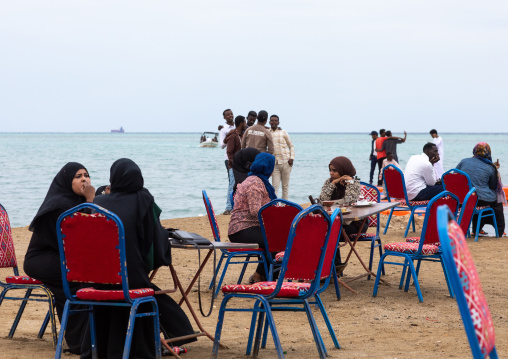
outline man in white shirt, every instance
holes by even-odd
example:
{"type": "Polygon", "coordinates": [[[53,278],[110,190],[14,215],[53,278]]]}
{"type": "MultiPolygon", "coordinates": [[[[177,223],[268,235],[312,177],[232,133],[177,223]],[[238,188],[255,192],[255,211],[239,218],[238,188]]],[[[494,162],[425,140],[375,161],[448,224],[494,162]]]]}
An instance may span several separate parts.
{"type": "Polygon", "coordinates": [[[441,137],[439,137],[437,132],[434,128],[429,132],[433,139],[433,143],[437,146],[440,159],[439,161],[434,164],[434,169],[436,177],[436,180],[442,179],[441,178],[444,172],[443,166],[444,154],[444,150],[443,141],[441,137]]]}
{"type": "Polygon", "coordinates": [[[427,143],[423,148],[423,153],[419,155],[415,155],[411,156],[407,163],[404,173],[405,183],[407,193],[409,201],[423,201],[432,199],[436,195],[442,192],[443,188],[440,181],[436,181],[433,165],[439,161],[439,153],[436,145],[432,143],[427,143]]]}
{"type": "MultiPolygon", "coordinates": [[[[219,135],[219,144],[222,149],[224,149],[225,166],[228,173],[228,194],[232,192],[234,184],[234,177],[232,172],[229,168],[228,164],[229,160],[227,154],[226,147],[227,145],[223,142],[226,136],[230,130],[235,129],[234,122],[234,117],[233,113],[231,109],[227,109],[223,111],[223,117],[226,121],[226,125],[220,130],[219,135]]],[[[222,214],[227,215],[231,214],[232,208],[230,197],[231,196],[227,195],[226,208],[222,214]]]]}
{"type": "Polygon", "coordinates": [[[288,194],[289,182],[295,154],[294,147],[287,132],[283,130],[279,129],[279,117],[273,114],[270,118],[270,132],[272,135],[273,144],[274,148],[275,164],[274,170],[272,176],[272,184],[277,195],[281,181],[282,179],[282,198],[288,201],[288,194]]]}

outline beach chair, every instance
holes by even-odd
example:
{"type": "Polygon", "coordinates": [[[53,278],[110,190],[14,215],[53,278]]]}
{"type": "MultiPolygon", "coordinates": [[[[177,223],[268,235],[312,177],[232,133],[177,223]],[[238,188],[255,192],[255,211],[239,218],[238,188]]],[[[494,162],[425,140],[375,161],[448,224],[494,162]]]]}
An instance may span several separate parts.
{"type": "Polygon", "coordinates": [[[498,359],[495,343],[495,335],[493,323],[490,312],[472,256],[470,252],[462,229],[455,221],[453,215],[446,206],[442,206],[438,208],[438,228],[442,251],[444,264],[448,271],[451,284],[455,295],[472,353],[474,359],[483,359],[487,357],[494,359],[498,359]]]}
{"type": "Polygon", "coordinates": [[[386,234],[393,212],[403,210],[405,211],[410,210],[410,216],[404,235],[406,237],[411,224],[414,233],[415,231],[415,227],[414,214],[417,209],[426,207],[429,201],[411,201],[408,199],[403,172],[397,167],[393,165],[388,165],[383,170],[383,179],[386,189],[386,195],[389,202],[393,201],[401,203],[399,205],[391,209],[387,221],[383,234],[386,234]]]}
{"type": "MultiPolygon", "coordinates": [[[[229,250],[221,249],[221,256],[215,269],[214,278],[218,276],[222,263],[225,259],[224,267],[219,280],[217,283],[217,288],[213,296],[217,296],[225,276],[227,269],[230,264],[244,264],[238,279],[237,284],[241,283],[248,264],[263,263],[265,268],[266,273],[268,273],[267,263],[265,258],[263,249],[231,249],[229,250]],[[251,260],[251,258],[255,258],[258,260],[251,260]],[[236,261],[236,259],[240,259],[240,261],[236,261]]],[[[217,222],[211,202],[205,190],[203,190],[202,195],[213,236],[216,243],[221,241],[219,228],[217,222]]],[[[213,285],[213,279],[208,288],[211,289],[213,285]]]]}
{"type": "MultiPolygon", "coordinates": [[[[307,315],[320,358],[325,358],[327,353],[311,310],[309,300],[318,294],[325,258],[329,270],[325,275],[329,277],[334,255],[330,252],[327,257],[331,226],[331,219],[321,206],[314,205],[298,213],[292,224],[279,277],[276,282],[261,282],[250,285],[226,285],[221,289],[225,295],[220,308],[213,349],[212,357],[217,358],[225,312],[236,311],[253,313],[250,327],[247,350],[247,356],[253,349],[253,357],[257,357],[265,316],[273,338],[278,357],[284,358],[283,352],[272,313],[273,310],[287,311],[304,311],[307,315]],[[248,305],[247,299],[254,299],[253,307],[242,308],[234,307],[228,309],[227,305],[232,298],[238,298],[242,300],[237,305],[248,305]],[[258,322],[256,331],[256,321],[258,322]]],[[[338,236],[336,236],[333,250],[337,247],[338,236]]]]}
{"type": "Polygon", "coordinates": [[[302,209],[301,205],[282,199],[275,199],[261,207],[258,213],[258,217],[265,245],[265,256],[269,269],[267,273],[267,280],[273,280],[273,272],[275,268],[279,269],[282,262],[280,253],[277,257],[272,257],[271,253],[279,253],[285,250],[292,223],[294,219],[302,209]]]}
{"type": "Polygon", "coordinates": [[[420,238],[418,243],[401,242],[385,244],[384,247],[385,252],[381,257],[374,286],[373,297],[376,297],[379,284],[382,265],[387,264],[399,265],[403,267],[399,287],[401,290],[405,279],[406,280],[404,291],[408,292],[410,279],[412,276],[420,303],[424,301],[418,279],[418,275],[422,261],[440,262],[443,268],[444,274],[449,290],[450,296],[453,297],[453,292],[449,280],[447,272],[442,260],[442,254],[439,243],[439,238],[437,228],[437,208],[442,205],[447,205],[453,212],[455,216],[458,208],[458,198],[450,192],[445,191],[437,195],[430,201],[426,209],[424,222],[420,238]],[[404,262],[389,262],[385,260],[388,256],[401,258],[404,262]],[[415,270],[414,261],[418,262],[415,270]],[[408,271],[406,279],[406,269],[408,271]]]}
{"type": "MultiPolygon", "coordinates": [[[[456,195],[462,204],[468,192],[473,188],[469,175],[461,170],[455,169],[451,169],[443,174],[442,179],[443,188],[448,191],[456,195]]],[[[494,210],[488,206],[476,206],[473,215],[478,215],[477,226],[474,230],[475,238],[475,242],[478,241],[478,237],[480,229],[481,218],[492,216],[493,220],[496,237],[499,237],[497,226],[497,223],[494,210]]],[[[469,237],[469,229],[465,234],[469,237]]]]}
{"type": "MultiPolygon", "coordinates": [[[[378,248],[380,257],[381,257],[383,253],[381,239],[379,234],[380,228],[380,219],[379,214],[367,217],[368,227],[372,228],[372,227],[376,228],[376,233],[362,233],[357,241],[369,241],[371,244],[370,248],[369,267],[370,272],[373,267],[373,258],[375,249],[378,248]]],[[[379,189],[375,186],[368,184],[369,183],[360,182],[361,186],[361,196],[363,196],[364,200],[379,203],[381,198],[379,189]]],[[[350,240],[354,241],[356,237],[356,234],[349,235],[350,240]]],[[[368,275],[366,279],[371,280],[371,275],[368,275]]],[[[382,274],[385,275],[385,271],[383,267],[382,274]]]]}
{"type": "Polygon", "coordinates": [[[135,322],[136,318],[153,317],[154,341],[156,357],[161,359],[161,347],[158,306],[154,296],[154,290],[150,288],[129,289],[126,256],[124,227],[120,219],[114,214],[94,204],[84,203],[62,213],[57,222],[57,235],[59,248],[63,287],[65,295],[67,299],[62,316],[60,332],[55,357],[55,359],[62,357],[62,344],[69,317],[72,313],[85,311],[89,312],[89,321],[92,351],[92,358],[98,358],[95,322],[95,306],[131,307],[124,348],[123,359],[129,356],[135,322]],[[96,289],[92,286],[78,290],[75,295],[71,294],[69,282],[78,283],[114,285],[120,289],[96,289]],[[152,311],[138,313],[138,307],[144,303],[150,304],[152,311]],[[95,214],[90,214],[79,212],[85,209],[93,210],[95,214]],[[76,304],[81,306],[73,309],[76,304]]]}
{"type": "Polygon", "coordinates": [[[13,268],[13,275],[5,277],[5,282],[0,279],[0,286],[3,290],[0,294],[0,307],[4,300],[18,300],[22,301],[7,337],[11,338],[13,337],[28,301],[38,301],[48,303],[49,309],[43,321],[37,337],[41,339],[50,321],[53,341],[53,345],[56,346],[57,338],[57,334],[54,310],[54,300],[51,292],[43,283],[31,277],[19,274],[9,218],[7,212],[4,207],[0,203],[0,268],[13,268]],[[15,296],[6,296],[10,290],[21,290],[25,291],[24,296],[17,297],[15,296]],[[45,294],[33,293],[34,290],[41,290],[45,294]]]}

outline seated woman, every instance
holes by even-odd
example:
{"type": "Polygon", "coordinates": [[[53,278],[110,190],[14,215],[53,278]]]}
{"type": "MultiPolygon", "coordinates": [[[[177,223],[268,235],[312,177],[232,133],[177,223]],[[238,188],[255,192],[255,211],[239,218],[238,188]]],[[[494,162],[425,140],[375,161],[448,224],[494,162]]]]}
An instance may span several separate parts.
{"type": "Polygon", "coordinates": [[[250,147],[242,149],[234,154],[232,167],[235,180],[234,191],[236,191],[237,186],[241,183],[247,178],[250,171],[250,166],[254,161],[256,157],[260,152],[258,149],[250,147]]]}
{"type": "MultiPolygon", "coordinates": [[[[463,159],[456,167],[458,169],[468,174],[471,180],[472,184],[476,189],[478,196],[478,202],[477,206],[489,206],[494,209],[498,232],[501,237],[504,234],[505,224],[503,209],[503,203],[506,203],[506,199],[498,170],[500,161],[492,162],[491,151],[490,147],[487,143],[481,142],[473,148],[473,157],[463,159]]],[[[480,231],[484,224],[488,224],[493,225],[493,217],[483,217],[480,226],[480,231]]],[[[473,230],[476,230],[478,216],[474,215],[472,220],[473,224],[473,230]]]]}
{"type": "MultiPolygon", "coordinates": [[[[360,193],[360,186],[359,181],[352,179],[356,174],[355,168],[349,159],[343,156],[333,158],[329,165],[330,178],[327,179],[323,185],[319,199],[322,201],[329,200],[335,200],[344,199],[349,203],[353,203],[357,201],[360,193]]],[[[357,233],[360,228],[362,221],[354,221],[347,225],[342,226],[348,235],[357,233]]],[[[368,226],[366,221],[362,229],[362,233],[366,233],[368,226]]]]}
{"type": "MultiPolygon", "coordinates": [[[[113,163],[110,172],[111,192],[107,195],[97,196],[93,202],[116,214],[122,221],[125,231],[126,256],[128,271],[129,287],[133,289],[140,288],[152,288],[157,291],[161,289],[149,281],[149,274],[151,270],[164,266],[168,266],[171,262],[171,249],[168,237],[168,232],[161,226],[159,218],[161,211],[154,201],[154,198],[147,189],[143,187],[144,181],[140,168],[131,159],[122,158],[113,163]]],[[[110,358],[122,356],[129,313],[129,308],[107,308],[97,316],[98,343],[99,356],[110,358]]],[[[165,335],[170,338],[194,334],[193,329],[185,313],[172,298],[164,294],[154,296],[158,305],[161,329],[165,335]]],[[[149,320],[138,320],[135,325],[131,353],[131,357],[142,358],[155,358],[153,343],[153,323],[149,320]]],[[[193,338],[172,343],[176,346],[197,340],[193,338]]]]}
{"type": "MultiPolygon", "coordinates": [[[[272,200],[277,198],[274,189],[268,180],[274,170],[275,158],[273,155],[266,153],[261,153],[256,156],[254,161],[250,166],[250,171],[247,178],[243,182],[238,185],[235,200],[228,231],[228,235],[231,242],[248,243],[257,243],[260,248],[264,248],[264,241],[258,218],[258,213],[261,207],[272,200]]],[[[255,273],[250,277],[249,282],[253,283],[266,280],[266,275],[263,264],[259,263],[255,273]]]]}
{"type": "MultiPolygon", "coordinates": [[[[60,321],[66,300],[63,289],[57,236],[56,231],[56,223],[59,217],[63,212],[84,202],[92,202],[96,190],[91,185],[87,169],[79,163],[69,162],[58,172],[52,182],[45,198],[36,215],[29,226],[29,230],[33,232],[24,261],[24,270],[26,274],[44,283],[50,290],[54,296],[57,315],[60,321]]],[[[71,315],[65,334],[65,338],[70,351],[75,354],[80,354],[83,338],[88,321],[88,313],[71,315]]],[[[75,293],[80,286],[70,283],[71,292],[75,293]]]]}

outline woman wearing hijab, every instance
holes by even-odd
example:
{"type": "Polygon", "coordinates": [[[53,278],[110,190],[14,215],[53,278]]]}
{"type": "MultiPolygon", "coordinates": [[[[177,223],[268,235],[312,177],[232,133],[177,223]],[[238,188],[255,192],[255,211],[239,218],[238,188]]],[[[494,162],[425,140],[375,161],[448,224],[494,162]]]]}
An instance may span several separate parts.
{"type": "MultiPolygon", "coordinates": [[[[235,200],[228,231],[228,235],[231,242],[248,243],[254,243],[258,244],[260,248],[264,248],[264,242],[258,218],[258,213],[261,207],[272,200],[277,198],[273,187],[268,180],[274,170],[275,158],[273,155],[266,153],[259,153],[255,158],[254,162],[250,166],[250,171],[247,178],[243,182],[238,185],[235,200]]],[[[259,263],[255,273],[250,278],[249,282],[253,283],[265,280],[266,275],[263,264],[259,263]]]]}
{"type": "MultiPolygon", "coordinates": [[[[111,167],[110,174],[111,192],[107,195],[97,196],[93,202],[115,213],[121,220],[125,230],[125,239],[129,286],[131,289],[142,288],[152,288],[156,291],[160,289],[149,281],[149,272],[154,269],[171,264],[171,249],[168,237],[168,232],[161,226],[159,218],[161,211],[150,192],[144,186],[144,181],[140,168],[132,160],[124,158],[116,161],[111,167]]],[[[108,308],[99,317],[96,327],[100,331],[96,338],[102,338],[102,342],[98,343],[99,354],[109,358],[122,357],[129,312],[128,308],[108,308]]],[[[154,296],[158,305],[161,329],[166,337],[171,338],[194,334],[193,329],[186,315],[173,299],[167,295],[163,294],[154,296]]],[[[155,353],[153,346],[153,325],[151,320],[138,320],[135,325],[131,353],[131,357],[142,358],[155,358],[155,353]]],[[[173,343],[175,345],[180,345],[197,340],[193,338],[173,343]]]]}
{"type": "MultiPolygon", "coordinates": [[[[503,203],[506,203],[506,198],[503,189],[503,185],[498,170],[499,166],[499,160],[492,162],[491,150],[488,144],[480,141],[473,149],[473,157],[463,159],[455,168],[463,171],[468,174],[471,180],[472,184],[476,189],[478,196],[478,202],[477,206],[489,206],[494,209],[498,232],[500,236],[504,234],[505,224],[503,209],[503,203]]],[[[479,228],[481,230],[484,224],[488,224],[493,225],[493,221],[492,217],[483,217],[479,228]]],[[[478,216],[474,215],[472,220],[473,224],[473,229],[476,230],[478,216]]]]}
{"type": "Polygon", "coordinates": [[[254,161],[256,157],[260,152],[258,149],[249,147],[248,148],[242,149],[235,153],[233,157],[233,163],[232,167],[235,180],[234,191],[236,191],[237,186],[241,183],[247,178],[250,171],[250,166],[254,161]]]}
{"type": "MultiPolygon", "coordinates": [[[[91,186],[90,179],[87,169],[81,164],[74,162],[69,162],[58,172],[52,182],[45,198],[36,215],[29,226],[29,230],[33,232],[24,261],[24,270],[26,274],[44,283],[54,296],[57,315],[60,321],[66,300],[63,289],[57,236],[56,231],[56,223],[59,217],[63,212],[84,202],[91,202],[94,197],[95,189],[91,186]]],[[[75,354],[80,354],[83,337],[88,320],[88,315],[84,313],[71,316],[65,334],[65,338],[70,351],[75,354]]],[[[70,283],[71,293],[80,289],[78,285],[70,283]]]]}
{"type": "MultiPolygon", "coordinates": [[[[351,162],[347,157],[340,156],[331,160],[329,167],[330,178],[329,178],[324,182],[319,199],[322,201],[344,199],[349,203],[353,203],[357,201],[360,193],[360,185],[358,180],[354,180],[353,178],[356,174],[355,168],[351,162]]],[[[362,221],[353,221],[348,225],[342,226],[348,235],[357,233],[361,225],[362,221]]],[[[362,233],[366,232],[368,227],[368,223],[365,223],[362,229],[362,233]]]]}

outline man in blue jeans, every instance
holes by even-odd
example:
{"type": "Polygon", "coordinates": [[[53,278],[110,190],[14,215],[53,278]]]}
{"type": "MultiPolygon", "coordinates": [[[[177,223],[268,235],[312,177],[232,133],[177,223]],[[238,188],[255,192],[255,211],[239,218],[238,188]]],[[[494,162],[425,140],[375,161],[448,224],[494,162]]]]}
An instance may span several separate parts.
{"type": "Polygon", "coordinates": [[[405,182],[408,198],[411,201],[424,201],[432,199],[435,196],[443,191],[441,180],[436,181],[433,164],[440,160],[437,146],[432,143],[427,143],[423,148],[423,154],[411,156],[406,166],[404,173],[405,182]]]}
{"type": "Polygon", "coordinates": [[[377,163],[377,155],[375,151],[375,142],[378,137],[378,132],[373,130],[370,134],[372,138],[371,149],[370,157],[369,158],[371,163],[370,174],[369,183],[372,184],[375,170],[377,163]]]}
{"type": "Polygon", "coordinates": [[[228,158],[226,148],[227,144],[223,142],[226,136],[230,131],[235,129],[234,122],[234,117],[233,113],[231,109],[227,109],[223,111],[223,117],[226,122],[226,126],[221,129],[219,133],[219,144],[222,149],[224,149],[225,163],[226,170],[228,171],[228,194],[226,200],[226,210],[221,214],[227,215],[231,214],[232,207],[229,194],[230,192],[229,187],[230,189],[232,181],[234,185],[234,179],[230,175],[230,171],[228,165],[228,158]]]}

